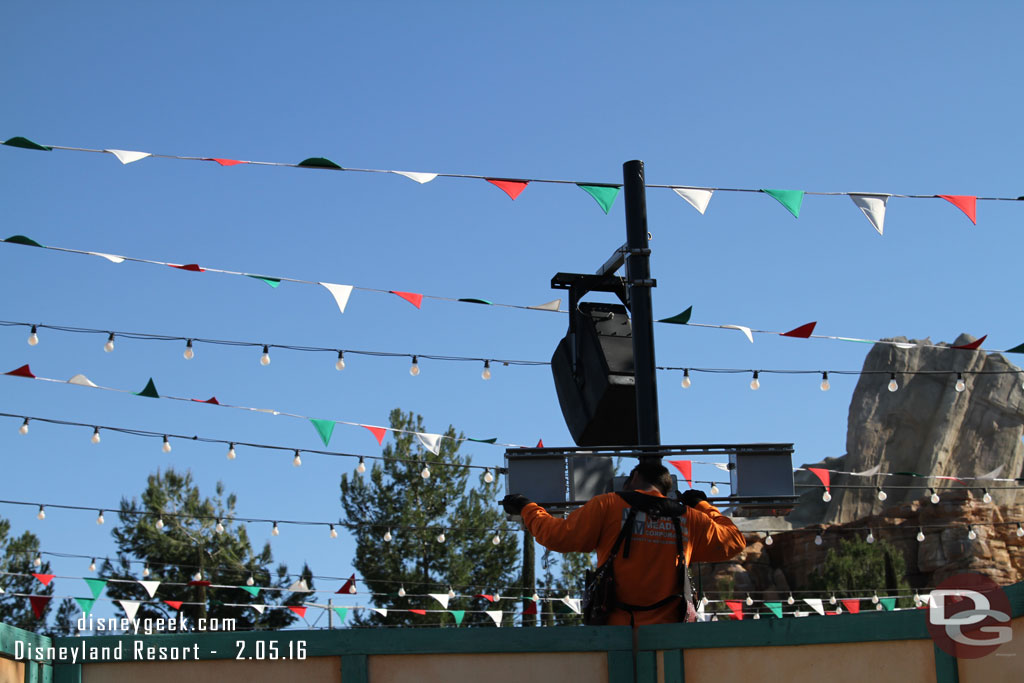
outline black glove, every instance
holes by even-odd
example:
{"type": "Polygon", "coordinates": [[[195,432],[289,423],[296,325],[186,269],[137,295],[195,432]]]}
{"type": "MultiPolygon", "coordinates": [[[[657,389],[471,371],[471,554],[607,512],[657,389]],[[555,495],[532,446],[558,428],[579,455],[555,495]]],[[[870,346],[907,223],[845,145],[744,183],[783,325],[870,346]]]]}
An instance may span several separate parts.
{"type": "Polygon", "coordinates": [[[520,515],[524,507],[531,502],[528,498],[521,494],[507,494],[500,502],[506,512],[511,515],[520,515]]]}
{"type": "Polygon", "coordinates": [[[708,500],[706,494],[702,491],[694,489],[690,489],[681,495],[681,502],[690,507],[696,507],[699,502],[708,500]]]}

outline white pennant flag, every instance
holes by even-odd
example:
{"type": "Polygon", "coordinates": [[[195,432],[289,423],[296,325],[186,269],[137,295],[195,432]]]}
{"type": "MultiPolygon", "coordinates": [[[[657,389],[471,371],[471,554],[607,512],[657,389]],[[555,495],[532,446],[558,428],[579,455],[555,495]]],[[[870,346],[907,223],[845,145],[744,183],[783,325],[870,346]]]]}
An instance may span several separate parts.
{"type": "Polygon", "coordinates": [[[815,598],[807,598],[803,600],[807,604],[816,612],[820,615],[824,616],[825,614],[822,600],[815,598]]]}
{"type": "Polygon", "coordinates": [[[256,610],[260,615],[264,614],[266,608],[266,604],[250,604],[249,606],[256,610]]]}
{"type": "Polygon", "coordinates": [[[724,329],[733,329],[741,331],[747,338],[750,343],[754,343],[751,328],[745,326],[733,325],[722,325],[721,327],[724,329]]]}
{"type": "Polygon", "coordinates": [[[904,350],[912,349],[918,346],[914,343],[906,342],[902,343],[898,342],[894,342],[893,345],[897,348],[904,350]]]}
{"type": "Polygon", "coordinates": [[[328,283],[321,282],[320,284],[326,288],[333,296],[339,308],[341,313],[344,313],[350,296],[354,286],[328,283]]]}
{"type": "Polygon", "coordinates": [[[1,586],[0,588],[0,594],[4,594],[5,592],[5,591],[1,586]]]}
{"type": "Polygon", "coordinates": [[[879,464],[869,469],[861,472],[849,473],[854,476],[873,476],[879,473],[881,465],[879,464]]]}
{"type": "Polygon", "coordinates": [[[386,608],[372,608],[371,606],[371,609],[383,617],[387,617],[388,611],[386,608]]]}
{"type": "Polygon", "coordinates": [[[581,614],[580,599],[572,598],[567,595],[559,600],[569,608],[576,614],[581,614]]]}
{"type": "Polygon", "coordinates": [[[723,471],[729,472],[730,471],[729,464],[727,463],[714,463],[714,466],[719,469],[723,471]]]}
{"type": "Polygon", "coordinates": [[[993,479],[997,478],[1002,471],[1005,465],[1001,465],[994,470],[988,473],[984,474],[978,476],[977,479],[993,479]]]}
{"type": "Polygon", "coordinates": [[[391,172],[408,178],[418,183],[423,184],[427,183],[435,179],[438,174],[436,173],[412,172],[398,171],[391,171],[391,172]]]}
{"type": "Polygon", "coordinates": [[[696,209],[699,213],[704,214],[714,190],[693,188],[673,188],[674,192],[696,209]]]}
{"type": "Polygon", "coordinates": [[[299,579],[291,584],[287,589],[292,592],[311,592],[307,584],[304,579],[299,579]]]}
{"type": "Polygon", "coordinates": [[[500,628],[503,615],[503,612],[500,610],[493,610],[489,611],[484,611],[494,622],[496,626],[500,628]]]}
{"type": "Polygon", "coordinates": [[[537,310],[560,311],[560,306],[561,300],[557,299],[540,305],[530,306],[527,308],[537,310]]]}
{"type": "Polygon", "coordinates": [[[103,258],[113,263],[119,264],[125,261],[125,258],[120,256],[105,253],[97,252],[85,252],[88,254],[98,256],[103,258]]]}
{"type": "Polygon", "coordinates": [[[144,152],[109,149],[103,150],[117,157],[120,162],[125,165],[142,159],[151,156],[151,154],[144,152]]]}
{"type": "Polygon", "coordinates": [[[99,386],[92,382],[83,374],[76,374],[67,381],[70,385],[71,384],[96,388],[99,386]]]}
{"type": "Polygon", "coordinates": [[[447,609],[449,604],[449,597],[447,593],[442,594],[427,594],[432,597],[440,603],[444,609],[447,609]]]}
{"type": "Polygon", "coordinates": [[[440,441],[443,436],[439,434],[421,433],[416,433],[416,435],[421,444],[429,451],[435,455],[439,455],[440,441]]]}
{"type": "Polygon", "coordinates": [[[138,583],[144,587],[148,594],[150,598],[153,598],[157,589],[161,582],[152,580],[139,580],[138,583]]]}
{"type": "Polygon", "coordinates": [[[139,601],[123,600],[118,600],[118,601],[125,613],[126,617],[129,621],[133,621],[141,603],[139,601]]]}
{"type": "Polygon", "coordinates": [[[885,194],[855,194],[851,193],[849,196],[858,208],[860,208],[869,221],[879,234],[883,235],[884,222],[886,206],[886,202],[891,195],[885,194]]]}

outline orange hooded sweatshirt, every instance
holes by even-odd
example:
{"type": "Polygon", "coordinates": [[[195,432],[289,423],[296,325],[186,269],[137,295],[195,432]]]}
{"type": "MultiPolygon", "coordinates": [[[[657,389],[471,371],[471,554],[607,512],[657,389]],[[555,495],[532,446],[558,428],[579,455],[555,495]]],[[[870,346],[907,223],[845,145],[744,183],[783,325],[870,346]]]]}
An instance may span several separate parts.
{"type": "MultiPolygon", "coordinates": [[[[682,593],[682,586],[678,585],[676,539],[671,518],[650,519],[643,511],[638,511],[628,559],[623,557],[625,543],[620,548],[613,564],[616,596],[620,602],[636,605],[653,604],[670,595],[682,593]]],[[[630,505],[616,493],[607,493],[595,497],[563,519],[553,517],[543,508],[535,503],[526,504],[521,514],[526,527],[541,545],[558,552],[598,552],[598,567],[606,561],[629,511],[630,505]]],[[[728,560],[746,546],[744,537],[731,520],[708,502],[702,500],[695,508],[686,507],[685,523],[681,523],[685,563],[699,561],[710,562],[728,560]]],[[[656,610],[634,612],[636,625],[679,622],[679,602],[674,601],[656,610]]],[[[609,618],[608,625],[628,625],[631,619],[625,610],[613,610],[609,618]]],[[[645,495],[665,497],[650,490],[645,495]]]]}

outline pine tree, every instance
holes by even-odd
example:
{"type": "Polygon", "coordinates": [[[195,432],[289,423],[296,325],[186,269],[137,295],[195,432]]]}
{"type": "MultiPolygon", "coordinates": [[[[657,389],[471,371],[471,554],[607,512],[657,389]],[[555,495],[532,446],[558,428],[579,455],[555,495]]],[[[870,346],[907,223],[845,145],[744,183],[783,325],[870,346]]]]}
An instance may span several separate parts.
{"type": "MultiPolygon", "coordinates": [[[[482,610],[506,609],[504,623],[511,624],[514,600],[503,599],[496,605],[474,595],[492,595],[514,584],[519,575],[519,543],[497,502],[500,498],[498,478],[488,484],[479,470],[441,464],[469,465],[472,457],[457,454],[462,437],[449,427],[436,455],[423,448],[412,432],[424,433],[421,417],[395,410],[390,415],[391,427],[405,432],[391,432],[394,440],[383,449],[383,461],[377,461],[364,473],[344,474],[341,479],[341,503],[347,518],[343,525],[354,534],[357,544],[354,566],[362,582],[370,589],[374,606],[398,609],[440,609],[440,604],[426,594],[448,592],[450,587],[458,596],[450,600],[449,610],[467,610],[462,624],[494,624],[482,610]],[[421,475],[425,465],[429,468],[429,479],[421,475]],[[403,598],[397,594],[401,589],[408,593],[403,598]],[[500,543],[492,543],[496,533],[500,543]]],[[[425,616],[396,611],[387,616],[355,614],[356,625],[454,625],[453,617],[429,612],[425,616]]]]}
{"type": "MultiPolygon", "coordinates": [[[[840,539],[838,548],[829,548],[823,566],[809,578],[811,588],[832,593],[838,598],[863,596],[866,592],[876,590],[880,596],[906,594],[911,590],[906,578],[906,563],[901,551],[883,538],[871,544],[856,536],[853,540],[840,539]]],[[[911,601],[905,598],[898,603],[906,607],[911,601]]]]}
{"type": "Polygon", "coordinates": [[[48,596],[53,594],[54,588],[53,584],[45,586],[30,574],[34,573],[45,574],[52,573],[49,561],[42,561],[38,567],[34,563],[35,559],[40,557],[40,548],[39,539],[32,533],[27,531],[15,538],[10,538],[10,524],[8,520],[0,518],[0,570],[5,573],[0,575],[0,587],[3,591],[0,595],[0,622],[25,630],[39,632],[47,632],[46,620],[51,608],[51,603],[47,603],[43,609],[41,619],[35,616],[28,596],[48,596]]]}
{"type": "MultiPolygon", "coordinates": [[[[299,605],[304,601],[304,593],[284,591],[293,581],[284,564],[271,569],[273,560],[269,542],[258,553],[253,550],[245,526],[233,521],[236,499],[233,493],[224,498],[224,486],[218,482],[214,499],[202,498],[190,472],[181,473],[169,469],[150,476],[140,502],[122,498],[118,526],[111,531],[119,551],[117,559],[104,561],[100,573],[101,578],[126,580],[107,583],[106,594],[111,599],[143,600],[137,614],[137,619],[185,617],[194,626],[198,618],[236,619],[236,629],[281,629],[296,620],[290,610],[268,609],[261,615],[244,604],[299,605]],[[150,573],[146,580],[162,581],[153,599],[139,583],[144,569],[130,559],[143,560],[150,573]],[[239,588],[215,588],[203,585],[190,585],[199,571],[203,580],[239,588]],[[242,588],[251,576],[255,586],[277,590],[261,590],[256,597],[242,588]],[[183,601],[179,615],[163,600],[183,601]],[[223,525],[223,531],[217,531],[218,522],[223,525]]],[[[313,588],[311,570],[305,565],[300,575],[309,589],[313,588]]]]}

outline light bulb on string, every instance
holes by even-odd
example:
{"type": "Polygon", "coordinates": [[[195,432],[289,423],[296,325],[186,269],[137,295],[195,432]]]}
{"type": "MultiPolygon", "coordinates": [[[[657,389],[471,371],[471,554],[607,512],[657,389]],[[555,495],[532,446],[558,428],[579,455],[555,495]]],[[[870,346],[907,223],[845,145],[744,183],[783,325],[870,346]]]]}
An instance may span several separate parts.
{"type": "Polygon", "coordinates": [[[99,510],[98,515],[96,519],[96,524],[99,525],[103,525],[105,522],[104,512],[103,510],[99,510]]]}
{"type": "Polygon", "coordinates": [[[384,535],[382,539],[386,542],[390,542],[393,540],[393,536],[390,529],[388,529],[384,535]]]}
{"type": "Polygon", "coordinates": [[[792,594],[790,593],[786,601],[788,605],[792,605],[796,602],[792,594]]]}
{"type": "Polygon", "coordinates": [[[933,504],[938,504],[940,501],[940,495],[936,492],[934,488],[929,488],[930,494],[930,502],[933,504]]]}
{"type": "Polygon", "coordinates": [[[754,620],[760,620],[760,614],[759,612],[755,612],[752,618],[754,620]]]}
{"type": "Polygon", "coordinates": [[[1017,537],[1024,537],[1024,525],[1023,527],[1019,521],[1017,525],[1016,533],[1017,537]]]}
{"type": "Polygon", "coordinates": [[[226,457],[229,460],[234,460],[236,457],[235,444],[230,442],[226,457]]]}
{"type": "Polygon", "coordinates": [[[27,435],[29,431],[29,419],[25,417],[22,424],[19,428],[19,434],[23,435],[27,435]]]}
{"type": "Polygon", "coordinates": [[[497,531],[491,540],[492,544],[496,546],[501,544],[501,538],[497,531]]]}
{"type": "Polygon", "coordinates": [[[192,579],[193,581],[200,582],[203,580],[203,576],[201,572],[202,571],[198,571],[193,575],[192,579]]]}
{"type": "Polygon", "coordinates": [[[720,491],[717,485],[713,483],[710,489],[711,496],[712,495],[717,495],[720,491]]]}
{"type": "Polygon", "coordinates": [[[223,533],[225,529],[225,528],[221,519],[217,519],[217,521],[215,527],[215,531],[218,533],[223,533]]]}
{"type": "Polygon", "coordinates": [[[748,607],[749,606],[753,605],[753,600],[749,594],[746,597],[745,603],[748,607]]]}
{"type": "Polygon", "coordinates": [[[360,456],[358,466],[357,464],[356,471],[358,474],[362,474],[366,472],[366,467],[363,456],[360,456]]]}
{"type": "Polygon", "coordinates": [[[335,539],[339,536],[333,524],[330,524],[330,530],[329,535],[331,539],[335,539]]]}
{"type": "Polygon", "coordinates": [[[268,366],[271,362],[268,345],[264,345],[260,359],[260,364],[263,366],[268,366]]]}
{"type": "Polygon", "coordinates": [[[899,386],[898,382],[897,382],[895,373],[890,373],[890,380],[887,386],[889,392],[895,392],[898,390],[899,386]]]}
{"type": "Polygon", "coordinates": [[[299,467],[303,464],[298,450],[295,450],[293,459],[292,463],[294,467],[299,467]]]}
{"type": "Polygon", "coordinates": [[[425,463],[420,473],[421,477],[424,479],[429,479],[431,475],[429,468],[429,466],[425,463]]]}
{"type": "Polygon", "coordinates": [[[280,532],[277,522],[275,521],[272,528],[271,533],[274,537],[279,536],[280,532]]]}
{"type": "Polygon", "coordinates": [[[690,379],[689,369],[684,369],[684,374],[681,383],[681,387],[684,389],[690,388],[692,384],[691,377],[690,379]]]}
{"type": "Polygon", "coordinates": [[[881,487],[877,487],[877,499],[883,502],[887,499],[887,495],[885,491],[881,487]]]}
{"type": "Polygon", "coordinates": [[[869,530],[869,532],[865,540],[868,544],[872,544],[875,542],[875,538],[872,530],[869,530]]]}
{"type": "Polygon", "coordinates": [[[155,527],[158,529],[162,529],[165,527],[165,523],[160,516],[155,523],[155,527]]]}
{"type": "Polygon", "coordinates": [[[755,370],[753,373],[753,377],[750,383],[750,389],[755,391],[760,388],[759,376],[759,372],[755,370]]]}
{"type": "Polygon", "coordinates": [[[490,364],[489,360],[484,360],[484,366],[483,370],[481,374],[481,378],[486,381],[491,379],[491,375],[490,364]]]}
{"type": "Polygon", "coordinates": [[[404,589],[404,585],[401,585],[397,593],[399,597],[405,597],[406,595],[406,590],[404,589]]]}
{"type": "Polygon", "coordinates": [[[823,371],[822,376],[822,380],[820,384],[820,390],[825,392],[830,390],[830,382],[828,378],[828,373],[823,371]]]}
{"type": "Polygon", "coordinates": [[[456,593],[455,592],[451,586],[449,586],[449,589],[447,594],[450,599],[456,597],[456,593]]]}
{"type": "Polygon", "coordinates": [[[916,590],[913,596],[913,599],[915,606],[920,606],[922,603],[921,597],[917,591],[916,590]]]}
{"type": "Polygon", "coordinates": [[[32,325],[31,327],[30,334],[27,340],[28,345],[33,346],[37,345],[39,342],[37,331],[37,325],[32,325]]]}
{"type": "Polygon", "coordinates": [[[766,535],[764,542],[765,545],[770,546],[774,543],[774,541],[769,531],[766,535]]]}
{"type": "Polygon", "coordinates": [[[418,362],[418,357],[415,355],[413,355],[411,365],[408,373],[412,376],[418,376],[420,373],[420,368],[418,362]]]}
{"type": "Polygon", "coordinates": [[[251,574],[246,580],[246,585],[249,586],[253,586],[255,583],[254,577],[251,574]]]}
{"type": "Polygon", "coordinates": [[[41,554],[37,554],[33,561],[33,565],[36,567],[40,567],[42,564],[41,554]]]}
{"type": "Polygon", "coordinates": [[[96,562],[95,558],[92,558],[90,563],[89,566],[89,571],[94,572],[96,571],[96,562]]]}
{"type": "Polygon", "coordinates": [[[834,606],[837,602],[837,600],[834,594],[831,594],[830,596],[829,603],[834,606]]]}
{"type": "Polygon", "coordinates": [[[814,544],[817,546],[821,546],[823,542],[823,539],[820,533],[815,535],[814,540],[814,544]]]}
{"type": "Polygon", "coordinates": [[[970,540],[976,540],[977,538],[977,533],[972,525],[968,527],[968,531],[967,538],[970,540]]]}
{"type": "Polygon", "coordinates": [[[438,543],[444,543],[446,539],[446,537],[443,531],[442,531],[437,535],[436,539],[438,543]]]}
{"type": "Polygon", "coordinates": [[[142,572],[142,576],[145,578],[150,576],[150,571],[148,567],[148,565],[144,565],[143,571],[142,572]]]}
{"type": "Polygon", "coordinates": [[[167,436],[163,436],[162,451],[165,453],[170,453],[172,449],[171,445],[167,436]]]}
{"type": "Polygon", "coordinates": [[[822,501],[827,503],[828,502],[832,501],[832,497],[830,491],[826,488],[822,495],[822,501]]]}
{"type": "Polygon", "coordinates": [[[100,432],[98,427],[94,427],[94,431],[91,437],[91,444],[99,444],[101,440],[100,432]]]}
{"type": "Polygon", "coordinates": [[[992,502],[992,497],[988,490],[983,488],[982,502],[988,504],[992,502]]]}
{"type": "Polygon", "coordinates": [[[919,530],[916,536],[916,540],[919,542],[924,542],[925,538],[925,535],[922,528],[919,528],[919,530]]]}
{"type": "Polygon", "coordinates": [[[115,336],[113,332],[109,333],[107,342],[104,345],[104,351],[108,353],[113,351],[115,346],[114,343],[114,338],[115,336]]]}
{"type": "Polygon", "coordinates": [[[188,360],[192,360],[195,355],[193,347],[193,343],[191,339],[186,339],[186,347],[183,353],[184,359],[188,360]]]}
{"type": "Polygon", "coordinates": [[[494,482],[494,477],[489,468],[485,468],[485,472],[483,478],[484,482],[488,484],[494,482]]]}
{"type": "Polygon", "coordinates": [[[335,364],[336,371],[341,371],[345,369],[346,363],[344,358],[344,354],[342,350],[339,350],[337,360],[335,364]]]}
{"type": "Polygon", "coordinates": [[[842,607],[837,605],[835,611],[837,615],[842,614],[843,612],[842,607]]]}
{"type": "Polygon", "coordinates": [[[39,510],[37,514],[37,519],[42,520],[46,519],[46,515],[45,510],[43,505],[40,505],[39,510]]]}
{"type": "Polygon", "coordinates": [[[957,372],[957,380],[955,384],[955,389],[957,393],[965,391],[966,386],[965,382],[961,373],[957,372]]]}
{"type": "Polygon", "coordinates": [[[877,593],[874,593],[871,599],[872,603],[877,605],[880,601],[878,595],[877,597],[877,593]]]}

